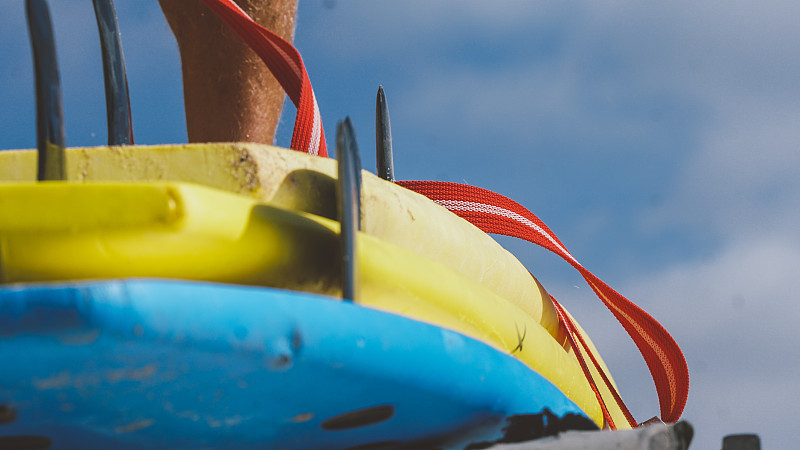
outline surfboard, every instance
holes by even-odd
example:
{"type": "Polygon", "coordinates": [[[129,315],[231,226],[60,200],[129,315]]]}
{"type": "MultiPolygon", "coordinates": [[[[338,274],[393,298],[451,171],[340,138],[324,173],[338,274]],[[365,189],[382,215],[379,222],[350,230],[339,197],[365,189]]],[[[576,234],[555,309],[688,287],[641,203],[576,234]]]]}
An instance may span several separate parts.
{"type": "Polygon", "coordinates": [[[517,359],[479,341],[450,330],[326,296],[269,288],[168,280],[127,279],[119,280],[5,285],[0,290],[0,359],[5,363],[0,375],[0,443],[48,444],[53,448],[139,448],[156,446],[160,448],[378,448],[413,445],[461,448],[552,435],[564,429],[593,429],[596,425],[570,400],[551,383],[517,359]]]}
{"type": "MultiPolygon", "coordinates": [[[[340,223],[314,214],[283,209],[242,196],[193,184],[169,182],[116,182],[72,183],[0,183],[0,239],[3,251],[0,278],[1,283],[25,283],[128,278],[164,278],[279,288],[341,297],[340,223]]],[[[602,428],[604,421],[601,407],[564,335],[558,339],[539,320],[512,301],[497,295],[477,278],[468,277],[453,268],[405,248],[363,232],[356,233],[359,277],[357,303],[450,329],[482,341],[517,358],[556,385],[602,428]]],[[[543,289],[536,292],[540,301],[547,294],[543,289]]],[[[538,285],[528,273],[528,282],[538,285]]],[[[462,220],[443,209],[442,213],[462,220]]],[[[464,246],[467,255],[472,246],[464,246]]]]}

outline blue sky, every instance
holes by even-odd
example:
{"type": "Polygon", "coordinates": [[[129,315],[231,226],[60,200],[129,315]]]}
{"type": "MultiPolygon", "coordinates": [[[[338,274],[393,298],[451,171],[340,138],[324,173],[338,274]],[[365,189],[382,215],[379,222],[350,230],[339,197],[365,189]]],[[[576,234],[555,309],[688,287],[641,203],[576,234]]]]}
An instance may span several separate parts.
{"type": "MultiPolygon", "coordinates": [[[[398,179],[436,179],[471,183],[512,197],[543,219],[585,266],[650,312],[672,333],[687,355],[692,378],[685,418],[696,426],[695,448],[718,448],[723,434],[757,431],[766,448],[791,448],[795,443],[793,414],[800,394],[795,381],[800,365],[800,354],[795,347],[800,309],[795,283],[800,275],[800,90],[799,3],[786,1],[742,2],[677,1],[671,2],[598,1],[489,2],[371,1],[301,0],[296,42],[307,64],[331,145],[336,123],[347,115],[353,118],[366,169],[374,167],[374,98],[378,84],[385,86],[391,114],[398,179]]],[[[155,1],[116,1],[129,75],[136,140],[141,144],[185,142],[178,51],[155,1]]],[[[658,413],[654,387],[634,345],[569,265],[530,244],[499,238],[582,323],[600,347],[637,419],[644,420],[658,413]]],[[[105,107],[98,39],[90,1],[51,0],[64,90],[67,143],[73,147],[105,144],[105,107]]],[[[0,149],[35,146],[33,76],[22,1],[7,4],[0,22],[0,149]]],[[[293,113],[283,117],[277,144],[288,146],[293,113]]]]}

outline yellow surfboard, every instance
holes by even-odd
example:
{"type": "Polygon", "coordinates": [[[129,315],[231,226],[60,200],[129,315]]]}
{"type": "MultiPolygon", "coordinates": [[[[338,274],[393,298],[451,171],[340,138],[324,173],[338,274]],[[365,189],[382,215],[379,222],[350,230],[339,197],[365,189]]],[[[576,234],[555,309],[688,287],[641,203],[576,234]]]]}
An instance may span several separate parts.
{"type": "MultiPolygon", "coordinates": [[[[335,186],[338,169],[335,160],[265,145],[232,143],[228,144],[193,144],[189,145],[70,148],[66,151],[66,171],[68,180],[81,182],[98,181],[184,181],[242,194],[268,204],[290,210],[306,212],[331,219],[336,219],[335,186]]],[[[363,171],[362,206],[362,229],[369,234],[437,261],[480,283],[496,294],[516,304],[546,328],[550,334],[563,342],[566,337],[564,330],[559,330],[557,315],[548,297],[527,269],[511,254],[485,233],[425,197],[363,171]]],[[[34,181],[36,176],[36,152],[32,150],[11,150],[0,152],[0,180],[15,181],[34,181]]]]}
{"type": "MultiPolygon", "coordinates": [[[[172,278],[279,287],[338,296],[340,283],[338,225],[335,221],[335,161],[272,147],[247,144],[68,149],[67,176],[77,182],[9,183],[0,186],[0,274],[3,283],[101,278],[142,277],[172,278]],[[153,179],[201,182],[216,189],[175,182],[134,182],[153,179]],[[124,180],[129,182],[95,182],[104,179],[124,180]]],[[[364,233],[359,234],[360,303],[449,328],[481,340],[514,355],[554,383],[602,427],[601,409],[558,325],[548,294],[517,260],[486,234],[424,197],[364,172],[362,199],[364,233]]],[[[35,155],[33,151],[0,152],[0,179],[19,181],[34,178],[35,155]]],[[[616,423],[625,423],[619,411],[611,410],[616,423]]],[[[602,397],[610,399],[610,393],[601,385],[602,397]]]]}

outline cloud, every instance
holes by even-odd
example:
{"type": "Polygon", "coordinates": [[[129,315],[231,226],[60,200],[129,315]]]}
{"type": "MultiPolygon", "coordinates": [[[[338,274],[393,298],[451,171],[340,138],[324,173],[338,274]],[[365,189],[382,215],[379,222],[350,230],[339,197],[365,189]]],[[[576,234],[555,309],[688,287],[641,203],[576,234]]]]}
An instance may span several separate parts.
{"type": "MultiPolygon", "coordinates": [[[[800,162],[798,121],[800,117],[800,48],[787,44],[800,40],[800,31],[789,17],[795,17],[799,7],[791,2],[767,2],[755,6],[747,2],[733,2],[722,7],[712,2],[647,3],[621,1],[613,2],[582,2],[571,6],[465,3],[458,8],[436,4],[426,7],[377,6],[354,12],[352,19],[344,21],[357,41],[371,41],[358,53],[363,60],[417,57],[404,64],[407,83],[392,97],[393,119],[419,134],[413,137],[402,135],[402,126],[396,126],[399,138],[406,139],[424,155],[415,155],[424,176],[460,179],[524,195],[518,200],[527,201],[524,184],[533,192],[549,186],[576,186],[569,198],[559,198],[563,205],[597,216],[589,202],[604,210],[621,209],[620,221],[639,221],[634,231],[651,239],[678,229],[719,244],[738,235],[787,229],[798,221],[800,182],[794,173],[800,162]],[[481,58],[464,58],[463,51],[479,54],[481,58]],[[637,206],[642,209],[630,217],[624,214],[637,206]],[[484,166],[476,175],[468,168],[484,166]],[[490,154],[495,164],[483,164],[490,154]]],[[[329,41],[326,45],[356,52],[345,43],[329,41]]],[[[603,228],[594,238],[613,232],[603,228]]],[[[587,222],[575,217],[574,224],[587,222]]]]}
{"type": "Polygon", "coordinates": [[[312,4],[300,4],[300,27],[297,36],[301,43],[307,42],[323,48],[337,59],[347,64],[363,61],[374,63],[376,57],[405,58],[409,53],[420,57],[419,53],[464,42],[465,34],[506,41],[511,33],[532,29],[551,28],[553,16],[563,10],[562,6],[555,3],[545,4],[533,4],[519,0],[494,3],[470,1],[453,4],[415,0],[400,3],[386,2],[366,2],[362,3],[338,2],[335,8],[325,11],[312,4]]]}
{"type": "Polygon", "coordinates": [[[787,110],[777,107],[762,110],[761,114],[729,121],[710,130],[698,152],[694,153],[680,175],[669,197],[669,202],[664,209],[646,219],[649,226],[686,226],[706,229],[706,233],[720,235],[726,239],[734,240],[743,235],[765,235],[780,233],[790,237],[800,220],[800,180],[796,174],[800,164],[800,132],[795,125],[800,122],[800,103],[795,107],[787,110]]]}
{"type": "MultiPolygon", "coordinates": [[[[732,2],[721,8],[705,2],[691,4],[673,3],[658,5],[665,17],[663,25],[648,33],[657,39],[645,42],[659,50],[652,55],[662,62],[644,59],[645,75],[661,84],[681,90],[684,96],[694,98],[701,114],[694,147],[688,152],[665,195],[665,205],[657,212],[648,214],[642,224],[644,228],[662,230],[666,227],[681,227],[695,229],[706,238],[735,241],[744,235],[783,233],[796,227],[799,212],[800,185],[795,172],[800,165],[800,132],[796,125],[800,119],[800,87],[796,82],[800,72],[800,49],[787,43],[800,40],[800,32],[789,18],[800,12],[794,2],[767,2],[756,6],[747,2],[732,2]]],[[[644,53],[644,44],[629,43],[633,52],[644,53]]]]}
{"type": "MultiPolygon", "coordinates": [[[[765,448],[791,448],[794,444],[792,417],[797,392],[796,375],[800,369],[800,357],[795,348],[800,309],[795,281],[800,274],[800,242],[784,236],[763,236],[752,240],[741,239],[706,259],[684,261],[613,284],[619,291],[651,313],[674,337],[684,352],[690,369],[690,395],[683,418],[694,425],[696,434],[692,448],[719,448],[722,437],[728,434],[751,432],[759,433],[765,448]]],[[[644,420],[658,414],[658,403],[650,374],[632,341],[579,277],[575,276],[572,283],[544,284],[578,319],[597,345],[620,387],[623,398],[637,419],[644,420]]]]}
{"type": "MultiPolygon", "coordinates": [[[[697,448],[713,448],[723,434],[748,431],[760,433],[766,447],[787,448],[793,445],[784,431],[792,427],[788,412],[793,409],[796,396],[796,374],[800,369],[800,358],[796,350],[796,331],[800,314],[796,285],[800,263],[800,242],[779,236],[765,236],[751,241],[739,241],[711,259],[680,264],[623,284],[622,291],[634,299],[647,299],[642,305],[664,324],[683,347],[691,371],[691,390],[685,418],[699,426],[698,433],[706,443],[697,442],[697,448]],[[755,416],[770,420],[754,420],[755,416]]],[[[646,392],[649,383],[636,358],[628,357],[615,361],[617,378],[623,386],[640,386],[632,392],[646,392]]],[[[640,410],[654,410],[654,404],[630,397],[640,410]]],[[[625,337],[618,334],[611,340],[617,345],[624,345],[625,337]]]]}

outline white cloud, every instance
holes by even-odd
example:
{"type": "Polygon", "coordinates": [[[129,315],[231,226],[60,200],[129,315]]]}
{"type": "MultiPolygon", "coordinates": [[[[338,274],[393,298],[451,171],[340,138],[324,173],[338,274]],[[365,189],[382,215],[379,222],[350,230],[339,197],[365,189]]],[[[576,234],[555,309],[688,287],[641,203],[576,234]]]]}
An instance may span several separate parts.
{"type": "Polygon", "coordinates": [[[787,111],[780,108],[767,109],[761,114],[729,121],[709,131],[701,148],[688,163],[673,189],[668,205],[657,215],[647,218],[653,223],[707,227],[709,231],[734,240],[740,235],[782,233],[796,232],[800,213],[800,130],[796,127],[800,120],[800,103],[795,108],[787,111]]]}
{"type": "Polygon", "coordinates": [[[545,27],[564,7],[557,3],[533,3],[520,0],[496,2],[466,1],[457,4],[422,0],[399,2],[337,2],[334,10],[315,13],[308,22],[305,15],[300,17],[304,28],[298,28],[298,38],[323,47],[348,63],[356,61],[372,61],[377,56],[401,57],[406,53],[433,48],[448,42],[462,41],[466,33],[484,36],[495,36],[499,39],[508,38],[508,32],[545,27]]]}
{"type": "MultiPolygon", "coordinates": [[[[796,398],[796,375],[800,369],[800,357],[796,350],[798,322],[800,318],[800,299],[797,294],[796,281],[800,275],[800,242],[778,236],[766,236],[755,240],[738,242],[709,260],[680,264],[628,283],[621,290],[633,299],[646,299],[645,308],[665,325],[682,346],[690,366],[691,378],[690,398],[684,417],[698,427],[697,448],[714,448],[722,435],[740,432],[759,432],[767,448],[790,448],[793,444],[787,430],[793,428],[791,414],[796,398]]],[[[632,392],[646,392],[650,384],[640,362],[630,355],[617,361],[615,374],[623,386],[639,386],[632,392]]],[[[653,399],[641,399],[629,396],[638,409],[654,411],[653,399]]],[[[616,345],[623,345],[624,337],[617,333],[611,340],[616,345]]]]}
{"type": "Polygon", "coordinates": [[[620,39],[633,51],[643,54],[644,74],[661,84],[674,87],[697,101],[698,108],[704,112],[697,130],[696,147],[689,152],[672,186],[665,194],[665,207],[644,222],[646,227],[691,227],[707,235],[735,241],[744,235],[786,232],[795,228],[800,215],[800,183],[796,174],[800,166],[800,86],[796,82],[800,73],[800,48],[789,43],[800,40],[800,32],[791,19],[800,13],[800,6],[794,2],[731,2],[722,6],[708,2],[676,3],[658,4],[664,19],[646,34],[655,37],[655,43],[620,39]],[[645,45],[653,45],[656,50],[648,59],[645,45]]]}
{"type": "Polygon", "coordinates": [[[678,316],[701,320],[675,321],[676,332],[703,345],[710,345],[730,328],[743,329],[762,323],[768,319],[772,328],[788,331],[793,329],[794,319],[800,319],[800,302],[795,302],[795,282],[800,271],[800,241],[782,236],[764,236],[758,239],[739,241],[708,260],[683,263],[627,284],[626,292],[636,298],[648,298],[648,307],[655,316],[678,316]],[[783,312],[777,316],[767,313],[771,310],[783,312]]]}
{"type": "Polygon", "coordinates": [[[661,208],[641,223],[643,232],[653,233],[676,227],[696,230],[696,235],[735,239],[738,233],[770,232],[792,228],[800,216],[800,178],[795,175],[800,166],[800,84],[800,48],[790,43],[800,41],[800,30],[793,21],[800,9],[796,2],[731,2],[723,5],[713,2],[649,3],[620,1],[561,6],[557,3],[496,5],[469,1],[456,8],[438,3],[422,8],[376,5],[354,15],[353,23],[368,23],[353,30],[364,41],[379,36],[360,56],[371,59],[381,46],[383,53],[402,58],[408,51],[418,52],[422,63],[408,69],[409,88],[393,98],[393,117],[438,135],[475,149],[458,156],[476,161],[487,146],[502,166],[517,160],[535,168],[543,152],[557,152],[563,160],[576,159],[574,167],[589,164],[601,155],[612,163],[603,168],[610,184],[620,179],[633,182],[636,170],[649,170],[650,188],[665,199],[661,208]],[[470,65],[451,55],[434,60],[437,50],[428,50],[420,43],[429,42],[431,47],[446,47],[454,41],[496,39],[489,48],[518,45],[531,47],[529,56],[517,54],[497,64],[470,65]],[[560,27],[556,49],[544,49],[534,29],[552,27],[560,27]],[[660,171],[623,164],[648,154],[664,163],[660,171]],[[563,152],[551,146],[553,135],[572,145],[563,152]],[[505,29],[505,42],[494,34],[505,29]]]}
{"type": "MultiPolygon", "coordinates": [[[[671,333],[683,350],[690,370],[690,392],[683,418],[694,425],[696,434],[692,449],[719,448],[723,435],[755,431],[760,435],[765,448],[793,448],[795,437],[792,411],[796,406],[797,393],[796,378],[800,368],[800,355],[796,350],[800,312],[800,297],[797,293],[796,281],[800,276],[800,240],[782,235],[772,235],[750,240],[742,238],[703,260],[685,261],[624,281],[611,283],[620,292],[649,312],[671,333]]],[[[594,341],[609,366],[627,404],[638,421],[658,415],[658,402],[651,377],[633,342],[578,275],[574,274],[570,283],[549,284],[546,277],[539,277],[552,294],[578,319],[594,341]]],[[[533,270],[538,276],[542,270],[533,270]]]]}

